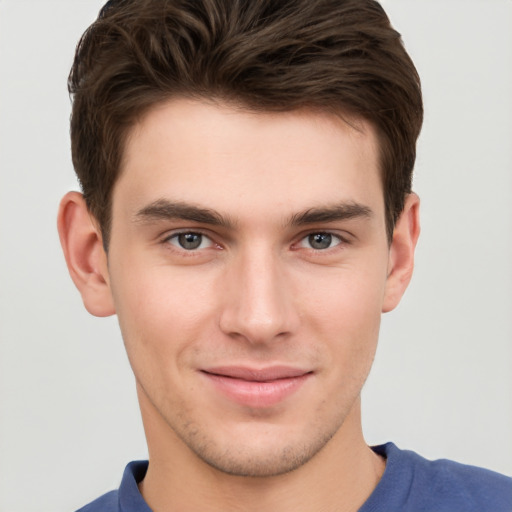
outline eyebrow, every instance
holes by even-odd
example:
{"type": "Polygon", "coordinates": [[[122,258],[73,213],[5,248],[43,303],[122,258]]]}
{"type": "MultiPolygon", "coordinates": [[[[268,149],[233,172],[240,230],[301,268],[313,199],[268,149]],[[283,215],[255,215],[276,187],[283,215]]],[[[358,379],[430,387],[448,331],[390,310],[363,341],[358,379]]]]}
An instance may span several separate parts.
{"type": "MultiPolygon", "coordinates": [[[[201,207],[188,203],[171,201],[164,199],[159,199],[136,211],[135,222],[149,223],[161,220],[183,220],[223,227],[231,229],[235,226],[236,222],[212,209],[201,207]]],[[[286,224],[293,227],[317,223],[325,223],[358,218],[369,218],[373,217],[373,211],[367,206],[353,202],[343,203],[321,207],[314,207],[292,215],[286,224]]]]}
{"type": "Polygon", "coordinates": [[[317,223],[325,223],[352,219],[361,218],[369,219],[373,217],[373,211],[367,206],[353,202],[337,204],[325,207],[311,208],[303,212],[300,212],[292,216],[289,222],[290,226],[298,226],[317,223]]]}
{"type": "Polygon", "coordinates": [[[165,199],[158,199],[138,211],[135,215],[136,222],[149,223],[161,220],[183,220],[229,228],[234,227],[234,222],[229,218],[224,216],[213,210],[187,203],[170,201],[165,199]]]}

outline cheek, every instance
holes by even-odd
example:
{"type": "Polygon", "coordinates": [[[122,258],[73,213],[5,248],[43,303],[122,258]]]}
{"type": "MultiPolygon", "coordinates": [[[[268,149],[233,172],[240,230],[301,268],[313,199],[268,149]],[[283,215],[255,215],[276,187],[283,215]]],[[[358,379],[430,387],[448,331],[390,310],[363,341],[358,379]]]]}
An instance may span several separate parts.
{"type": "Polygon", "coordinates": [[[204,331],[211,323],[206,320],[212,317],[214,304],[209,292],[211,288],[197,276],[181,276],[168,267],[158,266],[137,271],[136,265],[131,265],[128,272],[119,271],[112,277],[111,284],[123,338],[130,361],[137,376],[142,372],[155,375],[163,371],[167,373],[172,367],[176,372],[179,368],[179,363],[185,352],[191,349],[198,340],[204,338],[204,331]]]}
{"type": "Polygon", "coordinates": [[[308,294],[303,293],[302,308],[304,318],[309,318],[310,337],[327,347],[331,359],[336,361],[336,366],[345,368],[340,374],[348,375],[360,371],[366,372],[370,368],[376,348],[379,333],[382,303],[385,285],[385,271],[378,267],[367,267],[360,271],[354,268],[339,269],[322,279],[318,276],[311,281],[308,294]]]}
{"type": "Polygon", "coordinates": [[[364,265],[348,265],[341,268],[331,269],[330,273],[321,268],[319,272],[309,272],[306,278],[304,275],[295,277],[297,285],[294,293],[300,297],[300,307],[306,315],[310,313],[320,319],[327,324],[339,324],[349,328],[353,326],[357,329],[362,326],[364,331],[364,325],[373,318],[380,318],[386,282],[386,270],[383,265],[376,266],[364,265]]]}

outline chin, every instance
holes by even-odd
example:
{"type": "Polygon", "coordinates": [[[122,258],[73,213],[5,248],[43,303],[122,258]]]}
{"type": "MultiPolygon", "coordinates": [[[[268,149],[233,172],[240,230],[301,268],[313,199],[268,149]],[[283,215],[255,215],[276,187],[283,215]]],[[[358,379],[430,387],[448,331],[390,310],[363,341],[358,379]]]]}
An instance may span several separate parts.
{"type": "Polygon", "coordinates": [[[289,432],[285,433],[277,433],[273,428],[259,435],[255,432],[251,435],[242,436],[238,439],[233,435],[221,442],[210,439],[199,440],[198,436],[184,440],[196,456],[211,467],[225,474],[236,476],[260,478],[282,475],[295,471],[315,457],[336,433],[337,429],[330,432],[318,432],[314,435],[305,432],[293,434],[289,432]]]}
{"type": "Polygon", "coordinates": [[[277,476],[289,473],[297,469],[307,463],[315,454],[317,450],[310,450],[302,448],[298,449],[293,447],[287,446],[278,453],[274,450],[270,453],[247,453],[245,450],[237,453],[231,450],[222,454],[206,453],[197,454],[206,464],[223,473],[234,476],[260,478],[277,476]]]}

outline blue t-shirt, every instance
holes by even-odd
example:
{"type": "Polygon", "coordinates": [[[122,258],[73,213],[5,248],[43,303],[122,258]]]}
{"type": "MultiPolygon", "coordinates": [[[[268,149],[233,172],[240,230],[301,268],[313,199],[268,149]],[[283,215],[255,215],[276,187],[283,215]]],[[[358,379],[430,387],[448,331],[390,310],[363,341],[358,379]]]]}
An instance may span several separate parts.
{"type": "MultiPolygon", "coordinates": [[[[446,460],[429,461],[411,451],[398,449],[392,442],[372,448],[377,453],[386,459],[386,468],[379,484],[358,512],[512,512],[512,478],[491,471],[446,460]]],[[[138,461],[127,464],[119,490],[109,492],[76,512],[152,512],[138,490],[138,483],[144,478],[148,465],[147,461],[138,461]]]]}

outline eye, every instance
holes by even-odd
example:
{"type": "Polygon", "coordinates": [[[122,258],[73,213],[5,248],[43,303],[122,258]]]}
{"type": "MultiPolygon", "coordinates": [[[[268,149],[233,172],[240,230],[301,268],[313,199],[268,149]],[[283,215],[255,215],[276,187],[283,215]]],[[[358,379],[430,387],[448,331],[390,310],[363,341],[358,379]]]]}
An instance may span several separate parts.
{"type": "Polygon", "coordinates": [[[342,242],[341,238],[337,236],[330,233],[324,232],[319,232],[310,234],[301,240],[300,247],[308,248],[316,250],[323,250],[328,249],[334,247],[338,245],[342,242]]]}
{"type": "Polygon", "coordinates": [[[184,232],[182,233],[178,233],[169,237],[166,241],[171,244],[180,249],[188,251],[192,251],[200,249],[204,249],[213,246],[213,242],[206,236],[200,233],[194,232],[184,232]]]}

